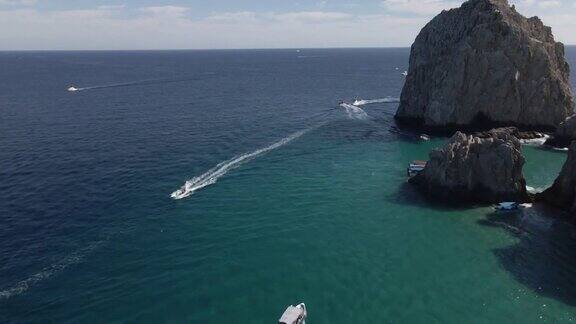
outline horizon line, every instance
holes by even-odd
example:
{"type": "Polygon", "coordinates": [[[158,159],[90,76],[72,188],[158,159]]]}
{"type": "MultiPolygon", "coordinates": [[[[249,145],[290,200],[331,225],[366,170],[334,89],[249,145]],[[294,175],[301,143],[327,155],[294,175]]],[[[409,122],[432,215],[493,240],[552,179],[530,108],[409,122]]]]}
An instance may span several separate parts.
{"type": "MultiPolygon", "coordinates": [[[[126,52],[149,51],[239,51],[262,50],[312,50],[335,49],[404,49],[411,48],[411,45],[407,46],[355,46],[345,47],[347,46],[339,47],[284,47],[238,48],[169,48],[161,49],[157,48],[143,49],[0,49],[0,53],[15,52],[126,52]]],[[[576,47],[576,44],[564,44],[565,47],[576,47]]]]}
{"type": "Polygon", "coordinates": [[[353,47],[283,47],[239,48],[170,48],[160,49],[156,48],[144,49],[0,49],[0,52],[87,52],[110,51],[124,52],[135,51],[227,51],[250,50],[308,50],[331,49],[403,49],[412,47],[410,46],[360,46],[356,47],[352,46],[353,47]]]}

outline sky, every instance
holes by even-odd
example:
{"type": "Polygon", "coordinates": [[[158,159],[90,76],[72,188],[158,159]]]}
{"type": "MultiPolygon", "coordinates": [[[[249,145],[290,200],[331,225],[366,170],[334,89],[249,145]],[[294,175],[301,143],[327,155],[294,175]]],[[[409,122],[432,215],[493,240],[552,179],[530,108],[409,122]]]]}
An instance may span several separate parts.
{"type": "MultiPolygon", "coordinates": [[[[410,46],[421,28],[433,17],[442,10],[459,6],[463,1],[457,0],[216,0],[0,0],[0,50],[119,50],[142,49],[233,49],[256,48],[314,48],[337,47],[401,47],[410,46]]],[[[556,39],[567,44],[576,44],[576,0],[509,0],[519,11],[527,16],[539,15],[546,25],[552,26],[556,39]]]]}

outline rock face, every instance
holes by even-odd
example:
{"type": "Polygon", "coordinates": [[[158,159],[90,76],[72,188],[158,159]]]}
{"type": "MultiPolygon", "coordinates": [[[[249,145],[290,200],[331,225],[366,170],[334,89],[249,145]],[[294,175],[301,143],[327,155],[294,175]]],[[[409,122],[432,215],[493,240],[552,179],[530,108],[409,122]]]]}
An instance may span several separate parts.
{"type": "Polygon", "coordinates": [[[540,130],[553,130],[573,112],[573,99],[569,82],[569,66],[564,57],[564,44],[555,42],[550,28],[544,25],[538,17],[526,18],[521,15],[504,0],[469,0],[459,8],[442,12],[422,29],[411,49],[409,72],[402,92],[401,101],[396,117],[400,124],[423,127],[432,130],[469,130],[488,129],[501,126],[517,126],[523,129],[540,130]]]}
{"type": "Polygon", "coordinates": [[[576,141],[576,115],[572,115],[562,122],[554,134],[553,138],[547,141],[546,145],[547,144],[560,147],[568,147],[574,139],[576,141]]]}
{"type": "Polygon", "coordinates": [[[528,199],[525,180],[522,173],[522,168],[525,161],[521,151],[520,141],[505,129],[491,130],[489,138],[483,138],[472,136],[468,136],[460,132],[456,133],[444,148],[432,151],[428,163],[422,172],[411,179],[410,182],[417,185],[425,194],[437,200],[456,203],[476,202],[483,203],[496,203],[504,201],[524,201],[528,199]]]}
{"type": "Polygon", "coordinates": [[[570,147],[568,157],[559,176],[556,180],[553,186],[541,194],[538,198],[552,205],[572,212],[576,212],[576,141],[570,147]]]}
{"type": "Polygon", "coordinates": [[[516,127],[503,127],[503,128],[488,130],[490,131],[477,132],[473,133],[474,137],[487,138],[492,137],[492,135],[495,131],[502,132],[506,132],[512,135],[521,141],[524,140],[545,139],[545,134],[535,131],[521,131],[516,127]]]}

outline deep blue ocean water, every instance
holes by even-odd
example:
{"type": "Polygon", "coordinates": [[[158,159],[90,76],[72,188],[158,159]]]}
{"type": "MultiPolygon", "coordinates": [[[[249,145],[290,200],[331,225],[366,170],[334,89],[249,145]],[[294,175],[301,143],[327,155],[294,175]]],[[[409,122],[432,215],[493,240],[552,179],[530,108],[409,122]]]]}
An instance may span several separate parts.
{"type": "MultiPolygon", "coordinates": [[[[0,323],[274,323],[288,304],[307,303],[310,323],[421,323],[568,322],[576,320],[576,232],[573,227],[550,217],[558,212],[537,206],[506,218],[492,213],[489,207],[454,209],[428,203],[405,182],[405,167],[410,160],[425,159],[429,151],[446,141],[442,137],[421,143],[411,134],[396,131],[392,117],[398,105],[392,100],[362,106],[363,111],[347,111],[338,105],[340,100],[397,98],[401,92],[410,49],[336,49],[328,50],[177,51],[125,52],[2,52],[0,60],[0,323]],[[204,186],[182,201],[169,196],[189,179],[204,175],[204,186]],[[73,85],[82,91],[66,92],[73,85]]],[[[530,186],[543,188],[552,183],[566,157],[564,153],[525,146],[527,161],[525,172],[530,186]]],[[[576,66],[576,48],[567,49],[571,66],[576,66]]]]}

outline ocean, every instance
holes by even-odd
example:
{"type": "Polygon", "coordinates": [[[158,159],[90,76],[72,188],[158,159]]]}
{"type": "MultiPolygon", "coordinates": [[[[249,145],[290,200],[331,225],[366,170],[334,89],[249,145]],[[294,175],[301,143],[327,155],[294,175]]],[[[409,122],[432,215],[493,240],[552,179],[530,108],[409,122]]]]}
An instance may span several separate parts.
{"type": "MultiPolygon", "coordinates": [[[[428,202],[406,183],[406,166],[411,160],[426,159],[430,150],[443,144],[446,138],[419,141],[417,135],[396,129],[393,118],[408,66],[409,49],[307,49],[289,50],[85,52],[0,52],[0,309],[0,323],[275,323],[288,304],[307,303],[309,323],[559,323],[576,321],[576,228],[554,218],[558,212],[539,205],[517,214],[495,214],[490,207],[453,208],[428,202]],[[358,108],[339,104],[361,98],[368,101],[358,108]],[[187,183],[185,196],[174,200],[171,195],[187,183]],[[80,91],[66,91],[72,85],[80,91]]],[[[542,189],[553,182],[566,158],[566,153],[525,145],[525,173],[529,186],[542,189]]],[[[576,48],[567,48],[570,64],[576,67],[576,48]]]]}

